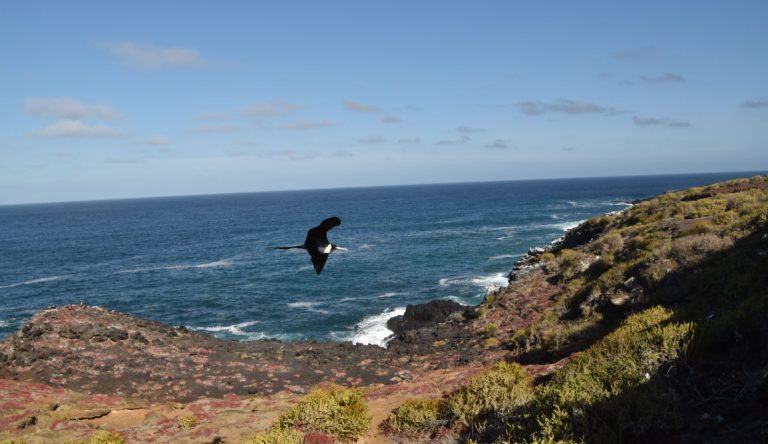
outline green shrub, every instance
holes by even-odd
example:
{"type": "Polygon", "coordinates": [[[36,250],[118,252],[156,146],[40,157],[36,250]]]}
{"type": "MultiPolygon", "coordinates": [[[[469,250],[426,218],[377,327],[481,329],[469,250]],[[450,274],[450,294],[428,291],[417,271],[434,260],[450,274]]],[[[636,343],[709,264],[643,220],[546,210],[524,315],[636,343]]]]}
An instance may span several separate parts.
{"type": "Polygon", "coordinates": [[[189,429],[195,427],[197,424],[197,418],[193,415],[189,415],[191,416],[186,416],[178,418],[178,426],[183,429],[189,429]]]}
{"type": "Polygon", "coordinates": [[[484,343],[485,346],[490,348],[497,347],[499,346],[501,342],[498,338],[494,337],[490,337],[485,340],[484,343]]]}
{"type": "Polygon", "coordinates": [[[693,324],[670,322],[672,314],[662,307],[653,307],[629,318],[617,329],[574,359],[556,373],[551,381],[537,390],[533,410],[536,420],[536,438],[553,440],[577,438],[589,442],[619,442],[627,429],[639,434],[651,428],[673,428],[679,419],[670,403],[662,401],[663,396],[654,376],[665,365],[669,365],[683,353],[693,333],[693,324]]]}
{"type": "Polygon", "coordinates": [[[585,254],[575,250],[567,249],[562,249],[557,257],[557,263],[562,281],[571,278],[582,272],[585,268],[585,254]]]}
{"type": "Polygon", "coordinates": [[[121,435],[115,432],[104,431],[100,431],[90,436],[87,441],[65,441],[64,444],[124,444],[124,440],[121,435]]]}
{"type": "Polygon", "coordinates": [[[281,415],[278,420],[277,427],[283,429],[296,427],[306,431],[316,430],[329,434],[342,441],[353,441],[367,430],[371,420],[363,394],[360,389],[348,389],[333,385],[328,388],[319,388],[312,391],[296,405],[281,415]]]}
{"type": "Polygon", "coordinates": [[[484,325],[483,330],[484,334],[491,336],[498,330],[498,325],[492,322],[484,325]]]}
{"type": "Polygon", "coordinates": [[[298,431],[292,428],[283,429],[274,427],[267,432],[255,435],[249,440],[243,442],[243,444],[303,444],[303,435],[298,431]]]}
{"type": "Polygon", "coordinates": [[[442,403],[438,400],[420,399],[408,400],[397,408],[388,418],[388,423],[392,430],[399,433],[425,433],[430,432],[447,423],[443,409],[442,403]]]}
{"type": "Polygon", "coordinates": [[[529,387],[530,378],[519,364],[501,361],[470,380],[469,384],[461,389],[446,400],[446,407],[450,413],[452,422],[482,430],[485,422],[489,417],[506,420],[512,417],[519,408],[531,399],[533,390],[529,387]]]}

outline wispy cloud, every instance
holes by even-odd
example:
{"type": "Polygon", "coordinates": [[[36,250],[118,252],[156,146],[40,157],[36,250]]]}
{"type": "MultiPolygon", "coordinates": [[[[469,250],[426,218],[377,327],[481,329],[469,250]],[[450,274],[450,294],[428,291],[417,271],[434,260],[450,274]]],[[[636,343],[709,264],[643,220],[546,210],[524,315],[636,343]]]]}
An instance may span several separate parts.
{"type": "Polygon", "coordinates": [[[379,144],[387,142],[385,141],[387,140],[383,137],[379,136],[371,136],[363,138],[362,138],[358,140],[359,143],[368,144],[379,144]]]}
{"type": "Polygon", "coordinates": [[[613,114],[618,112],[615,109],[588,102],[566,99],[559,99],[555,102],[551,103],[536,101],[531,101],[519,102],[517,105],[518,109],[525,114],[532,116],[550,113],[562,113],[571,115],[588,114],[613,114]]]}
{"type": "Polygon", "coordinates": [[[282,123],[276,126],[281,129],[300,130],[307,130],[326,127],[332,126],[334,124],[332,121],[324,120],[303,120],[301,121],[282,123]]]}
{"type": "Polygon", "coordinates": [[[651,127],[658,126],[672,128],[687,128],[692,126],[692,124],[688,122],[672,120],[671,119],[663,118],[648,117],[634,116],[632,120],[635,125],[641,127],[651,127]]]}
{"type": "Polygon", "coordinates": [[[204,113],[200,113],[194,117],[198,120],[207,121],[217,121],[226,120],[230,117],[229,113],[221,112],[208,112],[204,113]]]}
{"type": "Polygon", "coordinates": [[[113,119],[121,117],[122,113],[109,106],[103,105],[95,105],[85,104],[69,98],[38,98],[25,100],[25,110],[27,114],[39,116],[78,120],[83,119],[113,119]]]}
{"type": "Polygon", "coordinates": [[[742,103],[742,107],[745,108],[751,109],[768,108],[768,100],[764,99],[756,99],[752,100],[746,100],[746,101],[742,103]]]}
{"type": "Polygon", "coordinates": [[[498,149],[508,149],[509,145],[504,141],[500,139],[497,139],[487,144],[486,145],[487,148],[498,149]]]}
{"type": "Polygon", "coordinates": [[[412,137],[414,138],[402,138],[398,139],[397,143],[400,144],[417,144],[421,143],[421,138],[417,137],[412,137]]]}
{"type": "Polygon", "coordinates": [[[139,44],[132,42],[120,42],[116,43],[108,43],[104,45],[110,53],[120,59],[127,64],[133,67],[145,69],[157,69],[167,67],[196,67],[204,65],[205,61],[201,55],[194,49],[175,47],[165,47],[149,44],[139,44]]]}
{"type": "Polygon", "coordinates": [[[107,160],[106,159],[106,163],[112,164],[125,165],[141,164],[146,162],[144,160],[127,158],[111,158],[107,160]]]}
{"type": "Polygon", "coordinates": [[[112,127],[104,125],[89,125],[78,120],[62,120],[53,123],[41,130],[35,133],[35,136],[47,138],[91,138],[116,137],[120,135],[119,131],[112,127]]]}
{"type": "Polygon", "coordinates": [[[653,46],[645,46],[641,47],[631,48],[615,51],[610,54],[611,57],[616,59],[630,61],[648,61],[657,59],[659,55],[659,49],[653,46]]]}
{"type": "Polygon", "coordinates": [[[572,152],[576,151],[576,148],[572,147],[564,147],[560,149],[562,150],[560,151],[568,152],[572,152]]]}
{"type": "Polygon", "coordinates": [[[293,161],[299,161],[310,160],[316,158],[316,155],[312,153],[303,153],[295,151],[296,150],[287,149],[285,150],[275,150],[260,154],[259,157],[276,158],[284,158],[293,161]]]}
{"type": "Polygon", "coordinates": [[[397,116],[386,116],[381,118],[381,122],[388,124],[398,124],[402,122],[401,118],[397,116]]]}
{"type": "Polygon", "coordinates": [[[456,128],[456,131],[460,133],[467,134],[482,132],[485,130],[482,128],[478,128],[465,126],[461,126],[456,128]]]}
{"type": "Polygon", "coordinates": [[[157,146],[166,145],[170,143],[170,139],[167,137],[162,135],[159,135],[148,138],[145,142],[145,144],[150,145],[157,146]]]}
{"type": "Polygon", "coordinates": [[[656,76],[641,76],[642,81],[648,84],[658,84],[681,83],[686,83],[687,79],[681,75],[674,73],[666,73],[656,76]]]}
{"type": "Polygon", "coordinates": [[[301,106],[297,104],[278,100],[279,101],[263,102],[254,103],[242,110],[242,113],[248,116],[259,118],[271,117],[289,114],[301,108],[301,106]]]}
{"type": "Polygon", "coordinates": [[[381,111],[378,107],[370,104],[366,104],[347,100],[342,101],[342,106],[348,111],[360,113],[375,113],[381,111]]]}
{"type": "Polygon", "coordinates": [[[237,131],[239,127],[235,125],[203,125],[196,128],[197,132],[210,134],[219,133],[231,133],[237,131]]]}

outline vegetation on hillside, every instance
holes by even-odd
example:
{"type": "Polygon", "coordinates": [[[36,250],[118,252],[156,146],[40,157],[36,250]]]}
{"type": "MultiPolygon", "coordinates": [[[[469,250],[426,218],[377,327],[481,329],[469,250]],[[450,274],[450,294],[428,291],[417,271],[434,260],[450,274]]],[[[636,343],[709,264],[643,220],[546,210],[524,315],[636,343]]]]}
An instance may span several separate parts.
{"type": "Polygon", "coordinates": [[[480,442],[693,442],[706,438],[714,442],[768,440],[768,347],[768,211],[768,178],[759,176],[669,193],[638,203],[622,212],[590,219],[581,229],[592,237],[588,242],[554,249],[537,257],[543,269],[560,289],[551,312],[536,324],[512,333],[508,343],[511,361],[523,359],[534,351],[543,352],[551,362],[583,349],[548,380],[532,387],[520,366],[500,362],[449,398],[400,406],[389,419],[393,432],[423,430],[435,434],[437,426],[447,425],[469,440],[480,442]]]}

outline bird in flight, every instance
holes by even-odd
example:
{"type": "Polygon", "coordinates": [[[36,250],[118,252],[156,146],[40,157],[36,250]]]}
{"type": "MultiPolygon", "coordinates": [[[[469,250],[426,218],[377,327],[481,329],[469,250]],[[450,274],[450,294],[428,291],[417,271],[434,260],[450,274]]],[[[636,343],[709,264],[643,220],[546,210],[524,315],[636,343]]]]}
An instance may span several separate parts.
{"type": "Polygon", "coordinates": [[[347,251],[347,249],[331,243],[327,240],[327,232],[331,229],[341,224],[340,218],[334,216],[324,220],[316,227],[309,229],[303,245],[289,246],[280,246],[271,248],[284,250],[291,249],[305,249],[310,256],[315,270],[317,274],[321,273],[329,255],[333,251],[347,251]]]}

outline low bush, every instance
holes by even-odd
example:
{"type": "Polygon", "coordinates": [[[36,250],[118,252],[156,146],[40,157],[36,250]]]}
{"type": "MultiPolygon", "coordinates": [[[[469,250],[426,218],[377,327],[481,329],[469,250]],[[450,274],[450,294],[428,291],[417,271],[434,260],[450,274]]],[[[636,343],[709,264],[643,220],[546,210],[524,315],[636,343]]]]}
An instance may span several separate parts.
{"type": "Polygon", "coordinates": [[[269,431],[259,434],[242,443],[245,444],[303,444],[303,435],[298,431],[292,428],[281,429],[272,427],[269,431]]]}
{"type": "Polygon", "coordinates": [[[403,433],[428,433],[447,423],[446,416],[443,405],[440,400],[422,399],[416,399],[414,400],[408,400],[396,409],[388,418],[388,424],[394,432],[403,433]]]}
{"type": "Polygon", "coordinates": [[[659,384],[655,384],[657,372],[680,357],[692,337],[693,324],[671,322],[672,313],[662,307],[654,307],[628,318],[623,325],[581,354],[556,373],[551,381],[536,391],[536,398],[531,407],[535,418],[534,437],[544,440],[578,439],[588,442],[620,442],[627,429],[638,437],[648,430],[673,428],[680,421],[671,403],[662,401],[664,394],[659,384]]]}
{"type": "Polygon", "coordinates": [[[319,388],[312,391],[295,406],[282,414],[277,421],[277,427],[281,429],[298,428],[306,432],[316,430],[333,436],[339,440],[346,442],[353,441],[363,434],[368,428],[371,420],[362,391],[358,389],[348,389],[332,385],[327,388],[319,388]]]}
{"type": "Polygon", "coordinates": [[[487,422],[493,420],[507,421],[512,418],[519,409],[532,398],[532,390],[529,386],[531,380],[519,364],[500,361],[470,380],[469,384],[461,389],[446,400],[446,407],[450,414],[451,422],[457,424],[477,430],[483,430],[487,422]]]}

